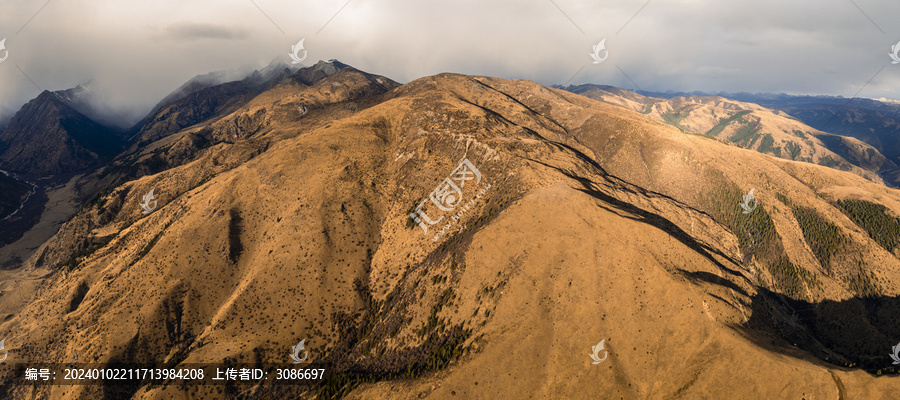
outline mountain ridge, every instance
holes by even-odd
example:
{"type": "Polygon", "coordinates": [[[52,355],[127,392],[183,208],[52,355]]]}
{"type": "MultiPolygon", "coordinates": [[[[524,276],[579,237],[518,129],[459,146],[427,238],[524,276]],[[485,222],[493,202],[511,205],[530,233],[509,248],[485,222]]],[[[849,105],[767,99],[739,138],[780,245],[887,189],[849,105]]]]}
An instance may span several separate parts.
{"type": "Polygon", "coordinates": [[[884,173],[897,169],[897,165],[873,147],[855,138],[820,131],[807,125],[797,118],[783,111],[768,109],[754,103],[746,103],[718,96],[700,96],[672,97],[667,100],[651,97],[609,86],[579,85],[563,89],[650,115],[658,120],[692,133],[710,135],[746,147],[783,158],[810,162],[852,172],[876,182],[884,182],[883,178],[888,177],[888,182],[893,186],[900,184],[884,173]]]}
{"type": "MultiPolygon", "coordinates": [[[[899,192],[845,171],[775,157],[681,130],[635,111],[528,81],[450,74],[420,78],[404,85],[350,68],[342,68],[309,85],[291,76],[233,108],[219,108],[207,119],[155,139],[118,162],[145,172],[122,176],[71,219],[21,269],[44,278],[33,300],[16,311],[0,300],[7,314],[0,326],[13,348],[11,362],[38,356],[65,360],[74,352],[93,362],[288,362],[286,351],[304,336],[311,356],[329,365],[334,374],[305,394],[271,384],[252,389],[256,398],[310,397],[383,398],[451,397],[721,397],[738,398],[887,396],[900,388],[895,379],[875,378],[875,370],[890,371],[886,350],[899,333],[893,317],[900,288],[900,244],[866,221],[895,221],[900,212],[899,192]],[[598,367],[585,354],[604,337],[610,358],[598,367]],[[153,188],[159,204],[145,216],[138,203],[153,188]],[[753,188],[757,200],[751,213],[741,213],[740,200],[753,188]],[[855,315],[853,329],[824,322],[855,315]],[[461,179],[452,199],[440,194],[455,177],[461,179]],[[158,170],[139,164],[152,156],[162,161],[158,170]],[[409,215],[428,215],[425,231],[409,215]],[[883,207],[860,213],[860,201],[883,207]]],[[[105,389],[101,386],[41,387],[42,395],[64,398],[92,397],[105,389]]],[[[123,398],[168,398],[184,395],[179,387],[162,385],[134,387],[123,398]]],[[[7,381],[4,394],[14,399],[34,395],[33,388],[7,381]]],[[[201,386],[195,395],[219,398],[238,394],[201,386]]],[[[18,297],[27,287],[4,287],[18,297]]]]}
{"type": "MultiPolygon", "coordinates": [[[[15,271],[0,271],[0,337],[6,337],[10,362],[81,359],[98,364],[225,362],[290,366],[289,349],[304,339],[312,361],[327,365],[328,377],[312,386],[194,387],[188,391],[176,385],[37,387],[8,378],[0,387],[3,398],[74,398],[103,397],[157,399],[178,397],[331,398],[517,398],[580,397],[673,398],[886,397],[900,389],[898,380],[877,375],[897,373],[886,353],[900,333],[900,238],[900,192],[847,171],[776,157],[711,136],[689,134],[666,119],[533,82],[446,73],[402,84],[335,62],[321,62],[266,83],[258,93],[236,84],[202,89],[159,109],[159,131],[147,130],[141,145],[77,179],[85,193],[96,193],[15,271]],[[609,357],[598,366],[586,354],[602,339],[609,357]],[[178,113],[209,101],[209,112],[191,113],[177,124],[178,113]],[[151,190],[157,203],[149,215],[139,204],[151,190]]],[[[623,91],[613,98],[632,105],[642,98],[623,91]]],[[[739,113],[737,101],[720,103],[739,113]]]]}

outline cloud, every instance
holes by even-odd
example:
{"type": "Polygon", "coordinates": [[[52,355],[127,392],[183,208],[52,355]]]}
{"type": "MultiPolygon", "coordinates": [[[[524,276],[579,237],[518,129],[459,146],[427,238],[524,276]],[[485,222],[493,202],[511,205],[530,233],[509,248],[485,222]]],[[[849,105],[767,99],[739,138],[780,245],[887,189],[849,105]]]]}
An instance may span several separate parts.
{"type": "Polygon", "coordinates": [[[900,29],[891,18],[900,14],[900,2],[858,1],[859,9],[847,0],[723,2],[692,0],[651,1],[539,0],[515,3],[474,0],[421,1],[417,0],[236,0],[159,0],[151,2],[102,2],[82,0],[49,3],[42,9],[29,2],[1,0],[0,39],[5,38],[10,57],[0,65],[0,111],[16,109],[39,94],[39,89],[61,90],[92,79],[97,92],[114,108],[136,121],[158,101],[197,74],[262,66],[278,56],[287,62],[291,46],[305,37],[306,63],[335,58],[360,69],[404,82],[443,72],[449,72],[533,80],[541,84],[596,83],[655,91],[776,92],[900,98],[900,65],[891,65],[887,54],[900,38],[900,29]],[[609,58],[601,64],[592,64],[591,47],[605,37],[609,58]]]}
{"type": "Polygon", "coordinates": [[[702,66],[696,69],[696,74],[702,76],[713,78],[728,78],[737,76],[740,72],[740,68],[727,68],[716,66],[702,66]]]}
{"type": "Polygon", "coordinates": [[[170,39],[184,41],[189,41],[207,39],[217,39],[234,40],[245,39],[249,37],[248,32],[242,29],[232,28],[218,25],[188,22],[183,22],[170,25],[163,29],[164,35],[170,39]]]}

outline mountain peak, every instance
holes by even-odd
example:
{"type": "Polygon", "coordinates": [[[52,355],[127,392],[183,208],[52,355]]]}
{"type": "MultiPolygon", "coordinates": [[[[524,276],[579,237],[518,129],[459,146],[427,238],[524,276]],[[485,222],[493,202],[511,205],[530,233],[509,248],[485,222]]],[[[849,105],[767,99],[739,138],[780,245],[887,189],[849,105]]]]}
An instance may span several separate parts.
{"type": "Polygon", "coordinates": [[[75,171],[99,165],[121,150],[121,140],[112,129],[100,123],[85,112],[92,110],[89,102],[93,94],[86,86],[80,85],[75,88],[55,92],[46,90],[25,105],[13,116],[0,136],[0,142],[4,143],[4,149],[0,154],[0,167],[7,170],[37,175],[49,175],[75,171]]]}
{"type": "Polygon", "coordinates": [[[86,114],[87,107],[91,101],[96,97],[95,93],[90,88],[92,81],[86,83],[77,85],[76,87],[68,89],[49,92],[50,93],[60,100],[86,114]]]}
{"type": "Polygon", "coordinates": [[[312,66],[299,69],[299,70],[294,73],[294,78],[304,84],[311,85],[320,80],[337,73],[340,69],[353,68],[335,59],[332,59],[327,61],[321,60],[312,66]]]}
{"type": "Polygon", "coordinates": [[[315,71],[320,71],[330,76],[340,70],[345,68],[349,68],[351,66],[341,62],[336,59],[331,59],[326,61],[322,59],[312,66],[305,68],[315,71]]]}

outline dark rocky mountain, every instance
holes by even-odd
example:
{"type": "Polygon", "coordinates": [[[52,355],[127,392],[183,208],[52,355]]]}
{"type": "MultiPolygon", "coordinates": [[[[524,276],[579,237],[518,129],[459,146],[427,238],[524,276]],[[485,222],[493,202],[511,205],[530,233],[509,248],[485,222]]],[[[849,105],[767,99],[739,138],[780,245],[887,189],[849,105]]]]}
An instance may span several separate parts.
{"type": "Polygon", "coordinates": [[[232,110],[244,104],[255,96],[295,73],[297,69],[281,61],[274,61],[264,68],[254,71],[243,79],[222,83],[223,74],[205,74],[194,78],[167,96],[152,110],[148,116],[131,130],[135,132],[129,152],[133,152],[141,146],[184,128],[207,120],[215,116],[232,110]]]}
{"type": "Polygon", "coordinates": [[[135,117],[133,111],[114,108],[99,95],[94,90],[95,84],[93,80],[70,89],[55,91],[58,97],[80,113],[92,120],[104,126],[111,128],[116,131],[121,132],[125,137],[128,129],[133,126],[135,117]]]}
{"type": "Polygon", "coordinates": [[[66,97],[67,92],[56,92],[44,91],[38,97],[24,105],[13,117],[6,128],[0,134],[0,169],[37,176],[42,176],[79,171],[97,167],[110,160],[123,149],[124,139],[117,131],[101,124],[84,115],[69,103],[70,97],[66,97]]]}
{"type": "MultiPolygon", "coordinates": [[[[46,200],[45,192],[40,184],[25,181],[14,174],[4,171],[0,171],[0,270],[5,270],[18,268],[22,261],[20,255],[27,253],[18,252],[6,246],[22,238],[23,234],[31,228],[38,222],[43,211],[46,200]]],[[[48,239],[52,232],[47,232],[43,239],[48,239]]]]}
{"type": "Polygon", "coordinates": [[[161,100],[157,104],[148,114],[154,114],[157,110],[163,106],[174,102],[186,96],[201,90],[207,88],[228,82],[237,81],[246,78],[249,74],[242,74],[238,71],[217,71],[198,75],[192,78],[161,100]],[[236,79],[232,79],[235,75],[239,75],[236,79]]]}
{"type": "Polygon", "coordinates": [[[256,86],[270,80],[277,75],[281,75],[285,69],[292,71],[300,69],[293,65],[287,63],[280,59],[275,59],[262,69],[247,71],[240,69],[217,71],[198,75],[192,78],[158,102],[148,114],[148,116],[154,115],[160,108],[173,103],[187,96],[202,90],[208,88],[226,83],[245,80],[249,86],[256,86]]]}
{"type": "Polygon", "coordinates": [[[29,184],[4,171],[0,171],[0,222],[6,219],[19,210],[22,204],[33,191],[33,187],[29,184]]]}

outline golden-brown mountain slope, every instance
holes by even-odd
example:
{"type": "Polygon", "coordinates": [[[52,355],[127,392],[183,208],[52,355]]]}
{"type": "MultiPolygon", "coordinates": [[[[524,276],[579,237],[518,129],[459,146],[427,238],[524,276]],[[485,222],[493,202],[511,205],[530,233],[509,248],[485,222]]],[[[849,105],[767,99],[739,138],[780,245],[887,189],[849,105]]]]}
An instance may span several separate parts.
{"type": "MultiPolygon", "coordinates": [[[[888,350],[900,336],[896,315],[900,276],[896,233],[885,232],[900,211],[900,193],[847,172],[776,158],[680,131],[635,112],[529,82],[446,74],[420,79],[390,91],[347,102],[324,102],[301,116],[297,107],[345,87],[372,87],[370,79],[356,71],[342,71],[307,88],[285,82],[209,126],[189,128],[150,147],[190,159],[165,171],[124,183],[84,208],[23,267],[56,269],[23,309],[8,315],[0,327],[12,362],[71,359],[76,349],[82,360],[101,362],[248,362],[289,364],[288,349],[304,337],[314,360],[329,364],[329,380],[305,393],[287,385],[232,389],[252,398],[356,397],[363,398],[891,398],[900,388],[897,376],[877,377],[859,368],[889,370],[888,350]],[[197,129],[206,129],[213,140],[206,148],[178,147],[197,129]],[[137,204],[154,187],[159,207],[146,217],[137,204]],[[590,348],[604,338],[608,359],[591,365],[590,348]],[[746,215],[738,204],[754,188],[758,205],[746,215]],[[427,232],[408,215],[421,217],[427,232]],[[434,192],[438,203],[422,203],[434,192]]],[[[32,386],[6,382],[2,393],[9,398],[114,398],[104,386],[32,386]]],[[[239,394],[210,385],[184,390],[172,385],[132,388],[114,396],[141,398],[232,398],[239,394]]]]}
{"type": "Polygon", "coordinates": [[[685,96],[668,99],[649,97],[625,90],[607,86],[584,85],[566,88],[574,92],[591,98],[631,109],[688,132],[716,137],[759,152],[786,159],[809,162],[851,172],[877,182],[882,182],[878,173],[894,167],[892,163],[872,146],[855,138],[822,132],[781,111],[769,109],[756,104],[738,101],[717,96],[685,96]]]}

